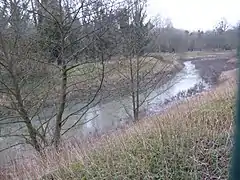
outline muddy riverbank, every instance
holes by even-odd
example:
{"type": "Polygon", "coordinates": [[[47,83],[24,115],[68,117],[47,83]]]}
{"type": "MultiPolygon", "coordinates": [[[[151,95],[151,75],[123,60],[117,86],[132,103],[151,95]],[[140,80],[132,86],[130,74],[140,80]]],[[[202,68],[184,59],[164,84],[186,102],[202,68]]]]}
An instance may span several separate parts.
{"type": "MultiPolygon", "coordinates": [[[[129,79],[121,79],[117,81],[108,81],[108,75],[107,73],[104,82],[103,80],[102,86],[96,98],[96,101],[101,101],[101,103],[105,103],[120,99],[131,95],[131,80],[129,76],[129,79]]],[[[167,82],[172,80],[176,75],[178,73],[184,68],[184,64],[182,61],[178,61],[171,69],[172,70],[161,70],[161,69],[157,72],[153,73],[149,71],[144,77],[145,78],[141,78],[139,82],[140,84],[139,92],[141,93],[148,90],[149,87],[155,86],[156,89],[167,83],[167,82]]],[[[85,87],[81,88],[80,87],[78,91],[71,92],[68,96],[68,102],[76,101],[77,100],[80,102],[85,102],[85,103],[89,102],[95,94],[99,87],[99,83],[97,86],[96,84],[89,88],[85,87]]],[[[171,66],[171,64],[168,65],[171,66]]]]}
{"type": "MultiPolygon", "coordinates": [[[[191,61],[185,60],[185,62],[188,62],[182,71],[186,72],[178,72],[177,76],[182,73],[181,77],[185,73],[187,74],[186,79],[181,79],[176,85],[171,88],[170,93],[164,93],[152,100],[152,102],[143,108],[140,113],[140,117],[142,118],[156,114],[160,113],[166,110],[176,103],[187,98],[191,97],[215,87],[219,82],[219,78],[221,74],[225,71],[236,69],[237,65],[236,61],[231,61],[229,57],[220,58],[216,58],[206,59],[203,58],[191,59],[191,61]],[[174,88],[176,88],[176,92],[173,94],[174,88]]],[[[109,129],[113,128],[114,129],[121,128],[126,123],[131,123],[131,118],[125,116],[123,117],[119,116],[119,121],[111,121],[112,122],[110,127],[108,127],[109,129]],[[121,123],[115,123],[119,122],[121,123]]],[[[99,133],[99,129],[95,127],[95,133],[99,133]]],[[[91,125],[87,127],[93,127],[91,125]]],[[[120,111],[123,113],[125,111],[120,111]]],[[[100,123],[95,123],[96,125],[100,123]]]]}
{"type": "MultiPolygon", "coordinates": [[[[170,92],[163,93],[154,99],[147,105],[141,110],[140,115],[141,118],[155,114],[159,113],[163,110],[165,110],[175,103],[179,101],[196,95],[202,92],[210,89],[214,87],[218,84],[219,77],[222,72],[231,70],[237,67],[236,61],[230,61],[230,57],[223,57],[225,58],[217,57],[209,59],[209,58],[201,58],[191,59],[191,61],[185,60],[187,67],[185,67],[180,71],[176,73],[179,78],[173,75],[173,80],[177,83],[169,90],[170,92]]],[[[132,121],[128,117],[122,118],[120,115],[119,119],[126,119],[122,122],[132,121]]],[[[156,88],[156,92],[158,91],[156,88]]],[[[153,92],[153,96],[155,95],[153,92]]],[[[114,124],[116,123],[111,123],[114,124]]]]}
{"type": "MultiPolygon", "coordinates": [[[[216,72],[219,74],[224,71],[234,69],[236,68],[236,62],[228,62],[229,58],[216,59],[208,60],[200,59],[184,62],[185,66],[181,69],[176,70],[173,75],[168,77],[170,81],[166,81],[162,87],[158,87],[151,95],[149,99],[154,98],[146,104],[144,104],[140,115],[143,118],[147,116],[151,116],[153,114],[158,114],[164,109],[170,108],[173,103],[188,97],[190,97],[209,89],[212,85],[208,86],[208,84],[214,84],[212,81],[216,75],[212,72],[216,72]]],[[[95,136],[105,133],[109,131],[114,131],[119,128],[124,128],[126,124],[131,123],[131,119],[125,111],[131,111],[131,98],[128,96],[117,96],[121,98],[117,99],[116,96],[119,92],[114,89],[109,89],[105,87],[106,96],[108,97],[108,100],[104,102],[104,101],[91,108],[82,118],[82,122],[89,122],[82,126],[78,126],[78,127],[68,134],[66,134],[66,139],[73,137],[80,138],[95,136]],[[114,101],[113,97],[116,98],[114,101]]],[[[64,116],[66,116],[73,111],[79,109],[83,104],[77,104],[70,109],[66,109],[64,116]]],[[[70,124],[66,124],[66,128],[72,124],[70,123],[75,123],[78,118],[81,117],[81,114],[77,114],[69,119],[70,124]]],[[[49,112],[46,112],[46,114],[51,114],[51,108],[48,108],[49,112]]],[[[6,153],[3,157],[6,158],[6,153]]],[[[121,85],[123,83],[117,82],[121,85]]],[[[128,88],[128,85],[124,86],[128,88]]],[[[9,155],[11,154],[7,153],[9,155]]]]}
{"type": "Polygon", "coordinates": [[[237,62],[235,61],[230,61],[229,62],[230,58],[217,58],[219,59],[205,60],[193,60],[192,63],[195,64],[196,69],[198,70],[201,77],[208,83],[212,85],[216,84],[222,72],[232,70],[236,68],[237,68],[237,62]]]}

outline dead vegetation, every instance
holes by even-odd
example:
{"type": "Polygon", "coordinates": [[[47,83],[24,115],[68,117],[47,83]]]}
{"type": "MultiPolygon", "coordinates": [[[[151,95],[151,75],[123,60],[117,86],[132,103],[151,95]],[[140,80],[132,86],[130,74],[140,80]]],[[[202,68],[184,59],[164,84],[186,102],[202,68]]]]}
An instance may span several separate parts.
{"type": "MultiPolygon", "coordinates": [[[[234,111],[234,105],[236,85],[236,78],[229,76],[227,80],[214,89],[175,105],[168,111],[162,114],[141,121],[122,130],[102,136],[96,139],[91,139],[87,142],[77,141],[71,142],[66,142],[60,154],[51,151],[47,153],[46,162],[35,157],[31,162],[27,160],[23,163],[17,163],[9,169],[5,171],[6,174],[17,179],[34,179],[42,177],[42,179],[74,179],[78,180],[85,179],[168,179],[227,179],[231,152],[232,148],[232,131],[234,111]]],[[[231,73],[226,72],[225,75],[231,73]]]]}

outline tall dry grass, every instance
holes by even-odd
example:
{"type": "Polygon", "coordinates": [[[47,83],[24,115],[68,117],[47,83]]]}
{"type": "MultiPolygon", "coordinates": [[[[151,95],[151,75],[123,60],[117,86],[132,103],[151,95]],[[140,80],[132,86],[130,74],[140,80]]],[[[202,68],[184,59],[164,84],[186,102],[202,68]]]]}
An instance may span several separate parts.
{"type": "Polygon", "coordinates": [[[185,180],[212,179],[227,179],[232,147],[232,143],[235,93],[236,87],[234,78],[222,79],[222,84],[216,88],[180,103],[176,105],[169,110],[160,115],[145,119],[120,131],[104,135],[95,139],[90,139],[84,142],[83,141],[65,142],[61,152],[47,151],[45,161],[32,154],[31,160],[20,161],[13,163],[11,167],[2,170],[2,179],[56,179],[63,180],[104,179],[108,180],[117,179],[143,179],[181,179],[185,180]]]}

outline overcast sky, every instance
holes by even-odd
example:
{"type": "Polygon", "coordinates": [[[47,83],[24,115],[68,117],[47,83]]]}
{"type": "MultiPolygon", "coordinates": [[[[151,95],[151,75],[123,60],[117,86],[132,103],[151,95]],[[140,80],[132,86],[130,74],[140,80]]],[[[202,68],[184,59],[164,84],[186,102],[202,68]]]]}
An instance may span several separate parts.
{"type": "Polygon", "coordinates": [[[147,12],[149,16],[155,16],[156,14],[160,14],[164,17],[167,17],[171,19],[174,27],[183,29],[192,30],[196,30],[200,29],[205,31],[213,28],[216,23],[222,18],[226,18],[229,23],[235,25],[240,19],[240,0],[148,0],[148,8],[147,12]]]}

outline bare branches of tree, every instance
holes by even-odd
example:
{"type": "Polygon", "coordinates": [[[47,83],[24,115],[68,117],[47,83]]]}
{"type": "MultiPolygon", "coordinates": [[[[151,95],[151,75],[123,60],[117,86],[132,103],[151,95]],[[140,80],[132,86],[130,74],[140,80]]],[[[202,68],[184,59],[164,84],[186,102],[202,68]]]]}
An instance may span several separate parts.
{"type": "Polygon", "coordinates": [[[22,138],[37,151],[42,154],[45,147],[54,144],[55,148],[58,149],[63,135],[79,124],[83,124],[86,122],[81,122],[81,118],[88,110],[92,106],[99,102],[95,100],[101,89],[105,75],[104,66],[105,61],[110,59],[113,53],[113,46],[115,42],[111,40],[116,22],[117,17],[115,13],[120,4],[109,1],[87,0],[82,0],[73,5],[67,1],[54,1],[48,2],[32,1],[30,6],[25,7],[24,1],[18,2],[7,1],[6,5],[9,10],[5,16],[9,17],[7,22],[0,32],[0,51],[2,55],[0,61],[1,77],[0,81],[1,93],[1,110],[3,116],[1,125],[4,126],[10,125],[10,130],[1,135],[2,137],[15,136],[12,132],[16,130],[15,126],[16,123],[22,127],[18,137],[22,138]],[[73,104],[77,106],[72,100],[72,96],[78,95],[81,88],[85,88],[89,93],[88,97],[85,101],[81,101],[78,109],[73,112],[66,112],[65,109],[73,104]],[[92,72],[90,71],[81,75],[80,70],[92,64],[93,62],[100,65],[94,73],[94,81],[88,81],[88,77],[92,72]],[[67,123],[70,117],[78,115],[77,120],[73,123],[67,123]],[[80,82],[85,82],[90,86],[96,86],[92,90],[84,87],[86,84],[80,82]],[[23,32],[23,24],[26,28],[23,32]],[[100,81],[96,84],[90,84],[95,82],[100,81]],[[10,113],[5,113],[7,109],[10,113]]]}
{"type": "MultiPolygon", "coordinates": [[[[151,35],[151,31],[153,27],[150,22],[145,22],[145,16],[146,18],[145,9],[146,1],[134,1],[134,5],[132,9],[131,9],[126,16],[130,18],[125,20],[127,21],[121,23],[125,25],[121,28],[122,38],[122,42],[123,46],[122,54],[124,55],[124,59],[122,61],[122,66],[123,68],[119,71],[121,75],[129,84],[128,93],[130,94],[132,103],[131,113],[127,112],[133,119],[135,121],[139,120],[139,116],[141,109],[142,105],[147,101],[151,94],[158,86],[163,84],[166,79],[168,79],[169,69],[171,65],[167,63],[163,63],[163,58],[159,54],[154,56],[150,54],[147,50],[148,46],[150,42],[151,35]]],[[[126,11],[123,13],[127,13],[126,11]]]]}

